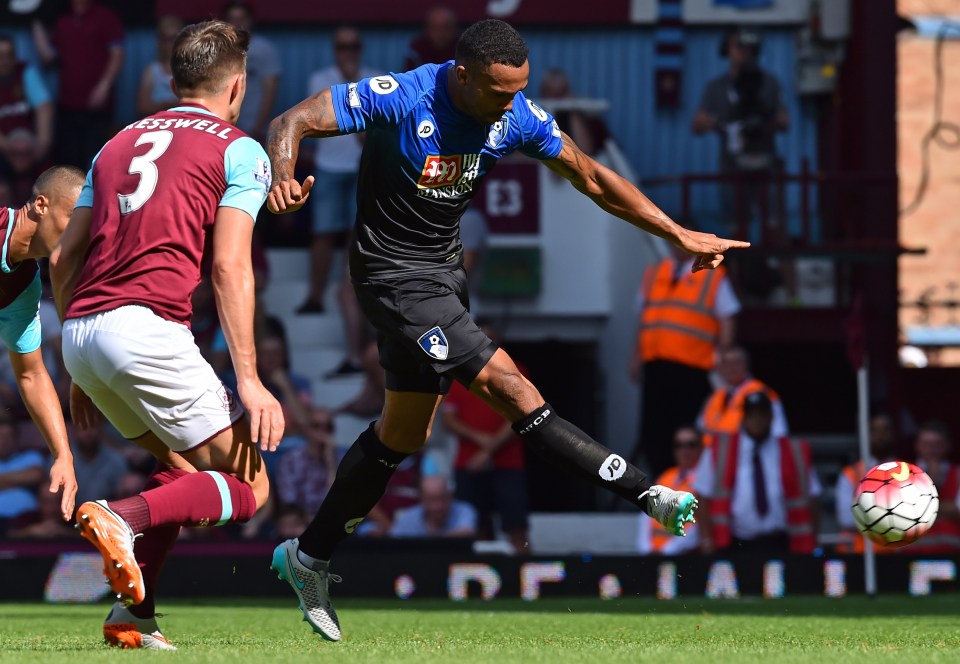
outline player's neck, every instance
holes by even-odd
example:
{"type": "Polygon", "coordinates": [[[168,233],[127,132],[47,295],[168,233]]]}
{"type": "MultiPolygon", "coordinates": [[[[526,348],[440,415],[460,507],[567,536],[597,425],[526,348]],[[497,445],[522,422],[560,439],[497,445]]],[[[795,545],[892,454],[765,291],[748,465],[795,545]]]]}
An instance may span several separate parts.
{"type": "Polygon", "coordinates": [[[218,97],[184,97],[179,100],[180,105],[190,105],[201,106],[222,120],[235,124],[237,120],[232,115],[229,101],[218,97]]]}

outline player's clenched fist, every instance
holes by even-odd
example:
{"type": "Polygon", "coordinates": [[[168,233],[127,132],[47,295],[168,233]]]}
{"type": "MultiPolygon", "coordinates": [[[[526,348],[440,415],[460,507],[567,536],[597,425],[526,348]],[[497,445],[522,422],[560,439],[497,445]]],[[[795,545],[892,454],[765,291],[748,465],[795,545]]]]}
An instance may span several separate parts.
{"type": "Polygon", "coordinates": [[[308,198],[314,182],[313,175],[306,177],[302,185],[295,179],[284,180],[274,185],[268,195],[267,202],[268,211],[277,214],[293,212],[300,209],[308,198]]]}

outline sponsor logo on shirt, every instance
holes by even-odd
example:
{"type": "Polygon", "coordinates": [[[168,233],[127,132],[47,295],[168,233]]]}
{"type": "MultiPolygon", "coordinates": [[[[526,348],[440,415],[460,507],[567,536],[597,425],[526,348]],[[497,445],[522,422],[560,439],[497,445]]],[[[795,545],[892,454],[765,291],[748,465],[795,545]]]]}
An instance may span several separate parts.
{"type": "Polygon", "coordinates": [[[533,114],[542,122],[547,122],[549,117],[547,112],[530,99],[526,99],[528,106],[533,114]]]}
{"type": "Polygon", "coordinates": [[[491,148],[495,148],[503,141],[508,129],[508,118],[504,116],[501,120],[492,124],[488,133],[487,143],[491,148]]]}
{"type": "Polygon", "coordinates": [[[427,138],[433,135],[435,128],[434,124],[429,120],[423,120],[419,125],[417,131],[418,136],[423,139],[427,138]]]}
{"type": "Polygon", "coordinates": [[[480,154],[468,154],[464,155],[429,155],[426,159],[418,183],[418,196],[438,199],[458,197],[472,192],[475,181],[479,174],[480,160],[480,154]]]}
{"type": "Polygon", "coordinates": [[[386,75],[371,78],[369,84],[372,91],[377,94],[384,95],[391,93],[399,87],[399,83],[392,76],[386,75]]]}
{"type": "Polygon", "coordinates": [[[357,89],[358,84],[355,82],[348,85],[348,93],[347,97],[348,101],[348,105],[353,108],[359,108],[361,105],[361,103],[357,89]]]}

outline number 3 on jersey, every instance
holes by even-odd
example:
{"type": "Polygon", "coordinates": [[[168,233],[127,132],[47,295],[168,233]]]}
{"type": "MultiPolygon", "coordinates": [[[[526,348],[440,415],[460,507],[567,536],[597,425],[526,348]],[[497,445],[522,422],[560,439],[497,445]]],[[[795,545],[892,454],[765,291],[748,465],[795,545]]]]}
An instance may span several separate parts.
{"type": "Polygon", "coordinates": [[[173,137],[173,132],[166,130],[143,133],[135,143],[135,147],[149,142],[152,146],[144,155],[135,157],[131,161],[127,173],[140,175],[140,180],[136,189],[130,194],[118,194],[118,200],[121,214],[125,215],[140,209],[153,194],[157,184],[159,173],[154,162],[169,148],[173,137]]]}

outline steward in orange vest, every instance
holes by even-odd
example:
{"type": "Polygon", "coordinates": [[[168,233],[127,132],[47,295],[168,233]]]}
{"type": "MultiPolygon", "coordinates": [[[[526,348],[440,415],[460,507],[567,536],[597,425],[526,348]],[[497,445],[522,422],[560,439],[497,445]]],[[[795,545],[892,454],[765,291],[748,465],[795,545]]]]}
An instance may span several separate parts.
{"type": "MultiPolygon", "coordinates": [[[[789,548],[792,553],[812,553],[816,545],[809,489],[809,478],[812,468],[809,445],[804,441],[781,437],[776,441],[780,448],[780,478],[783,486],[787,517],[785,526],[789,539],[789,548]]],[[[738,468],[738,447],[740,443],[740,434],[720,437],[707,453],[711,455],[714,472],[714,487],[709,502],[709,519],[713,544],[716,549],[724,549],[732,544],[731,517],[731,501],[738,468]]]]}
{"type": "Polygon", "coordinates": [[[668,258],[647,269],[642,288],[644,302],[637,342],[637,351],[644,363],[656,360],[666,360],[709,371],[714,367],[720,327],[714,308],[718,287],[727,274],[722,266],[716,269],[684,274],[677,278],[677,261],[668,258]]]}
{"type": "MultiPolygon", "coordinates": [[[[679,491],[693,492],[692,487],[695,480],[697,463],[703,449],[702,435],[693,425],[684,425],[677,429],[673,437],[673,457],[677,465],[669,468],[657,478],[656,483],[679,491]]],[[[677,538],[666,531],[659,523],[652,519],[647,519],[650,525],[649,536],[649,552],[657,554],[674,554],[694,550],[698,547],[697,526],[693,524],[686,527],[686,538],[677,538]]]]}
{"type": "MultiPolygon", "coordinates": [[[[713,392],[705,404],[698,421],[699,426],[705,435],[705,444],[709,446],[721,435],[732,435],[739,431],[743,417],[743,402],[747,395],[756,392],[764,392],[773,404],[779,404],[780,399],[778,394],[759,380],[753,378],[749,378],[735,387],[720,387],[713,392]]],[[[781,430],[774,433],[782,435],[786,433],[781,430]]]]}

